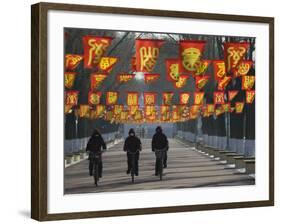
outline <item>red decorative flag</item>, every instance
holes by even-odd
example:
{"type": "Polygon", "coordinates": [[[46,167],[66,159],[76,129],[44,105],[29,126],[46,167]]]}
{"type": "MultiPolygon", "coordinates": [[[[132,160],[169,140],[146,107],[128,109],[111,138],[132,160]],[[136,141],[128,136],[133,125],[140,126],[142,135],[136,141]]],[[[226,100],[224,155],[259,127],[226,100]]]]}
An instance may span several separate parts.
{"type": "Polygon", "coordinates": [[[226,112],[230,112],[231,108],[231,107],[230,103],[225,103],[221,105],[223,111],[226,112]]]}
{"type": "Polygon", "coordinates": [[[185,86],[188,79],[188,76],[186,75],[182,75],[178,78],[180,79],[176,82],[174,82],[174,87],[178,89],[184,87],[185,86]]]}
{"type": "Polygon", "coordinates": [[[182,115],[186,110],[187,106],[185,105],[176,105],[177,109],[178,107],[179,114],[181,117],[182,115]]]}
{"type": "Polygon", "coordinates": [[[224,43],[224,57],[226,65],[226,72],[233,71],[233,69],[237,68],[237,67],[246,54],[248,49],[250,45],[248,42],[227,42],[229,43],[224,43]]]}
{"type": "Polygon", "coordinates": [[[206,75],[202,76],[203,77],[199,76],[196,76],[195,79],[196,90],[199,91],[206,85],[210,77],[206,75]]]}
{"type": "Polygon", "coordinates": [[[221,105],[220,107],[216,108],[215,113],[216,116],[218,116],[224,113],[224,109],[221,105]]]}
{"type": "Polygon", "coordinates": [[[135,77],[135,74],[118,74],[117,78],[118,82],[122,83],[126,83],[131,80],[135,77]]]}
{"type": "Polygon", "coordinates": [[[188,111],[188,107],[186,106],[185,106],[182,111],[181,116],[182,120],[187,120],[189,117],[188,111]]]}
{"type": "Polygon", "coordinates": [[[152,72],[156,63],[157,59],[159,55],[160,48],[161,46],[164,42],[163,40],[149,39],[137,39],[135,40],[136,58],[136,68],[138,72],[148,72],[148,73],[152,72]]]}
{"type": "Polygon", "coordinates": [[[134,106],[129,106],[129,111],[130,115],[135,115],[139,109],[139,106],[137,105],[132,105],[134,106]]]}
{"type": "Polygon", "coordinates": [[[231,77],[227,76],[225,76],[220,80],[218,82],[218,88],[217,86],[218,90],[224,90],[227,85],[228,85],[231,80],[231,77]]]}
{"type": "Polygon", "coordinates": [[[236,113],[241,114],[239,113],[243,113],[244,106],[244,102],[237,102],[236,101],[235,106],[236,113]]]}
{"type": "Polygon", "coordinates": [[[215,111],[215,105],[213,104],[207,104],[207,109],[206,109],[208,113],[209,116],[213,114],[215,111]]]}
{"type": "Polygon", "coordinates": [[[106,98],[106,104],[109,105],[113,105],[117,104],[118,96],[118,92],[110,91],[108,93],[107,91],[106,98]]]}
{"type": "Polygon", "coordinates": [[[253,64],[253,61],[247,60],[242,60],[237,67],[237,69],[235,69],[235,73],[234,71],[235,77],[243,76],[247,75],[249,71],[253,64]]]}
{"type": "Polygon", "coordinates": [[[66,114],[71,112],[72,105],[65,105],[64,108],[65,115],[66,114]]]}
{"type": "Polygon", "coordinates": [[[204,117],[208,117],[209,116],[206,104],[205,106],[202,107],[202,116],[204,117]]]}
{"type": "Polygon", "coordinates": [[[98,68],[104,72],[111,72],[112,69],[115,64],[117,63],[118,59],[119,58],[113,57],[102,57],[99,63],[98,68]]]}
{"type": "Polygon", "coordinates": [[[165,105],[161,105],[160,110],[161,117],[161,121],[166,121],[170,120],[170,106],[165,105]]]}
{"type": "Polygon", "coordinates": [[[237,95],[239,91],[237,90],[229,90],[228,93],[228,100],[229,102],[233,100],[236,95],[237,95]]]}
{"type": "Polygon", "coordinates": [[[78,104],[78,99],[79,91],[66,91],[65,94],[65,105],[69,105],[74,106],[78,104]]]}
{"type": "Polygon", "coordinates": [[[134,106],[138,105],[138,92],[128,92],[127,97],[127,105],[130,106],[134,106]]]}
{"type": "Polygon", "coordinates": [[[136,72],[137,71],[136,62],[136,57],[132,57],[131,60],[131,70],[132,72],[136,72]]]}
{"type": "Polygon", "coordinates": [[[251,90],[253,88],[255,81],[255,76],[242,76],[242,85],[241,89],[244,90],[251,90]]]}
{"type": "Polygon", "coordinates": [[[120,115],[123,110],[123,105],[114,105],[113,111],[114,113],[114,115],[120,115]]]}
{"type": "Polygon", "coordinates": [[[143,114],[141,110],[137,110],[135,114],[134,115],[134,120],[139,121],[141,121],[143,118],[143,114]]]}
{"type": "Polygon", "coordinates": [[[96,111],[91,108],[90,109],[89,114],[89,118],[92,120],[97,118],[96,113],[96,111]]]}
{"type": "Polygon", "coordinates": [[[156,114],[156,110],[155,106],[145,106],[145,116],[148,117],[154,116],[156,114]]]}
{"type": "Polygon", "coordinates": [[[217,81],[221,80],[226,74],[225,62],[222,60],[215,60],[213,61],[214,71],[214,76],[217,81]]]}
{"type": "Polygon", "coordinates": [[[96,116],[99,117],[103,116],[103,114],[105,111],[105,105],[100,105],[100,104],[96,106],[96,116]]]}
{"type": "Polygon", "coordinates": [[[189,102],[190,97],[190,93],[186,92],[182,92],[184,93],[180,93],[180,104],[183,105],[187,105],[189,102]]]}
{"type": "Polygon", "coordinates": [[[113,119],[113,111],[106,111],[105,118],[105,120],[110,121],[113,119]]]}
{"type": "Polygon", "coordinates": [[[181,60],[179,59],[166,59],[166,77],[168,81],[176,82],[179,81],[179,78],[182,72],[181,65],[181,60]]]}
{"type": "Polygon", "coordinates": [[[99,88],[99,87],[104,80],[107,76],[108,75],[102,74],[91,74],[91,78],[90,76],[91,82],[91,90],[95,90],[95,89],[99,88]]]}
{"type": "Polygon", "coordinates": [[[153,92],[144,92],[144,105],[155,105],[156,103],[156,101],[157,93],[153,92]]]}
{"type": "Polygon", "coordinates": [[[172,121],[175,122],[179,121],[180,117],[179,112],[179,108],[175,105],[174,107],[173,105],[172,116],[172,121]]]}
{"type": "MultiPolygon", "coordinates": [[[[149,122],[153,123],[157,121],[157,117],[156,112],[155,110],[150,116],[147,116],[145,117],[147,122],[149,122]]],[[[147,107],[151,107],[153,106],[149,106],[147,107]]]]}
{"type": "Polygon", "coordinates": [[[164,92],[166,93],[162,93],[163,103],[165,105],[171,105],[172,104],[172,100],[174,93],[172,92],[164,92]]]}
{"type": "Polygon", "coordinates": [[[77,68],[77,67],[82,60],[83,58],[83,56],[76,54],[66,54],[65,57],[65,70],[67,71],[71,70],[72,71],[77,68]]]}
{"type": "Polygon", "coordinates": [[[200,64],[200,60],[203,53],[203,49],[206,43],[206,41],[195,41],[187,40],[183,40],[179,42],[180,46],[180,56],[183,68],[184,69],[189,72],[195,73],[197,70],[200,64]]]}
{"type": "Polygon", "coordinates": [[[90,114],[90,109],[89,105],[85,105],[87,104],[83,105],[80,105],[79,111],[79,115],[82,119],[82,117],[89,118],[90,114]]]}
{"type": "Polygon", "coordinates": [[[64,75],[64,83],[66,88],[71,89],[73,87],[74,83],[77,73],[75,72],[65,72],[64,75]]]}
{"type": "Polygon", "coordinates": [[[88,95],[88,101],[89,105],[96,105],[100,104],[101,92],[96,92],[90,91],[88,95]]]}
{"type": "Polygon", "coordinates": [[[214,104],[224,104],[225,103],[224,96],[224,92],[220,91],[215,91],[214,94],[214,104]]]}
{"type": "Polygon", "coordinates": [[[203,103],[204,96],[204,92],[194,92],[194,105],[202,105],[203,103]]]}
{"type": "Polygon", "coordinates": [[[194,73],[195,76],[204,75],[206,72],[211,61],[212,60],[201,60],[198,64],[198,65],[197,69],[194,73]]]}
{"type": "Polygon", "coordinates": [[[124,109],[121,113],[120,118],[123,122],[127,121],[129,116],[129,111],[125,110],[124,109]]]}
{"type": "Polygon", "coordinates": [[[161,105],[160,110],[161,115],[163,115],[167,113],[169,113],[170,109],[170,106],[166,105],[161,105]]]}
{"type": "Polygon", "coordinates": [[[255,95],[255,90],[247,90],[246,93],[246,103],[249,104],[253,103],[253,102],[255,95]]]}
{"type": "Polygon", "coordinates": [[[170,112],[165,113],[167,114],[162,114],[161,116],[161,120],[162,122],[166,122],[170,121],[170,112]]]}
{"type": "Polygon", "coordinates": [[[160,74],[144,74],[144,77],[145,83],[150,83],[156,80],[160,77],[160,74]]]}
{"type": "Polygon", "coordinates": [[[190,107],[189,116],[190,119],[196,119],[198,116],[200,112],[200,107],[202,106],[198,105],[194,105],[190,107]]]}
{"type": "Polygon", "coordinates": [[[135,77],[135,74],[118,74],[117,77],[118,82],[122,83],[126,83],[131,80],[135,77]]]}
{"type": "Polygon", "coordinates": [[[83,38],[84,52],[84,68],[88,68],[90,69],[99,64],[100,61],[102,57],[106,51],[109,45],[110,45],[113,38],[111,37],[88,36],[87,36],[84,36],[83,38]]]}

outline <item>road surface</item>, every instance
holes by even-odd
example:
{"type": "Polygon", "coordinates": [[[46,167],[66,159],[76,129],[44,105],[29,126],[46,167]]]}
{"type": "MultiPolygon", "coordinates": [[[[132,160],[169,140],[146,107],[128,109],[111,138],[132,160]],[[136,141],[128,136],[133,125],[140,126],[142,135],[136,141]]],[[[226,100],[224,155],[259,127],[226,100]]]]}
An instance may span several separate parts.
{"type": "Polygon", "coordinates": [[[168,166],[165,170],[162,182],[154,173],[155,155],[151,151],[151,140],[147,139],[142,139],[143,150],[141,151],[139,165],[139,175],[135,180],[134,184],[131,183],[131,176],[126,174],[127,167],[126,154],[123,150],[123,142],[119,143],[103,154],[103,176],[100,180],[98,187],[95,187],[93,178],[88,175],[88,159],[65,169],[65,194],[99,192],[110,192],[136,190],[168,189],[200,187],[246,185],[255,183],[254,179],[245,174],[234,174],[234,169],[227,169],[217,161],[213,161],[208,157],[199,153],[192,147],[175,139],[169,139],[170,148],[168,152],[168,166]]]}

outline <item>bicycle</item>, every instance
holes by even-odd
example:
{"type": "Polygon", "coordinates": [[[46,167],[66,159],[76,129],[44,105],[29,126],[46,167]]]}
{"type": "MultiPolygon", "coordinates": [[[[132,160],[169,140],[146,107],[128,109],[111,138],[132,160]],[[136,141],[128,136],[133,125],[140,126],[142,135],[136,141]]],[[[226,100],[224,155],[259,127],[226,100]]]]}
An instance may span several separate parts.
{"type": "Polygon", "coordinates": [[[160,180],[162,180],[163,172],[163,165],[164,153],[167,151],[164,149],[157,149],[155,150],[156,160],[156,166],[158,170],[157,171],[159,172],[157,172],[159,176],[160,180]]]}
{"type": "Polygon", "coordinates": [[[139,150],[138,150],[134,152],[130,152],[129,150],[129,154],[131,155],[130,161],[131,165],[131,179],[133,184],[135,182],[135,178],[136,164],[136,155],[139,150]]]}
{"type": "Polygon", "coordinates": [[[94,181],[96,186],[98,186],[99,176],[99,171],[100,167],[99,166],[100,164],[102,151],[100,152],[94,152],[96,153],[90,152],[89,158],[90,156],[90,166],[91,168],[89,169],[93,169],[93,175],[94,181]]]}

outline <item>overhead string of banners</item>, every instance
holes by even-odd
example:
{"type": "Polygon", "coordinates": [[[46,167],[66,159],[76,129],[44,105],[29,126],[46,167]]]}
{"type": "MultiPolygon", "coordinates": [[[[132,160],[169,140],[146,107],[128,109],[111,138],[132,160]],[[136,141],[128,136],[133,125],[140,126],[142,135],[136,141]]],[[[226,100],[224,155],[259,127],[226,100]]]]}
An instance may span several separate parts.
{"type": "MultiPolygon", "coordinates": [[[[100,36],[93,36],[87,35],[81,40],[84,48],[84,55],[74,54],[65,54],[65,70],[64,74],[65,86],[65,113],[71,113],[74,109],[74,113],[78,116],[90,119],[104,119],[112,123],[139,123],[148,122],[152,123],[163,122],[183,122],[191,119],[195,119],[199,116],[207,117],[212,116],[219,116],[224,113],[243,113],[245,104],[253,104],[255,96],[254,84],[256,76],[248,74],[254,62],[250,60],[245,60],[245,56],[250,46],[250,42],[223,42],[224,58],[220,60],[203,59],[202,57],[206,41],[190,40],[179,40],[177,45],[179,52],[178,58],[169,58],[165,59],[166,74],[166,80],[173,83],[173,87],[178,90],[184,88],[191,77],[195,80],[195,92],[190,92],[184,91],[179,93],[178,102],[174,104],[175,91],[166,92],[159,94],[155,92],[127,92],[109,91],[103,92],[99,90],[103,85],[110,74],[113,68],[122,58],[105,55],[114,37],[100,36]],[[76,72],[78,65],[83,61],[84,63],[84,69],[96,71],[90,74],[90,90],[88,93],[88,104],[78,104],[78,99],[81,93],[73,88],[78,72],[76,72]],[[211,74],[205,74],[209,66],[213,66],[213,77],[217,84],[213,96],[213,103],[206,104],[204,88],[211,78],[211,74]],[[227,90],[226,87],[236,78],[241,79],[241,90],[227,90]],[[127,101],[125,106],[118,104],[118,100],[121,94],[126,94],[127,101]],[[245,91],[245,99],[238,101],[235,99],[239,91],[245,91]],[[142,93],[144,101],[143,105],[139,105],[138,99],[142,93]],[[156,105],[158,97],[162,97],[162,105],[156,105]],[[106,98],[105,104],[101,104],[101,99],[104,94],[106,98]]],[[[149,85],[159,79],[161,74],[153,73],[158,58],[161,52],[161,48],[165,41],[160,39],[141,39],[140,36],[135,41],[135,57],[131,57],[131,71],[120,73],[116,75],[116,81],[120,84],[128,83],[136,78],[137,74],[143,74],[145,84],[149,85]]]]}

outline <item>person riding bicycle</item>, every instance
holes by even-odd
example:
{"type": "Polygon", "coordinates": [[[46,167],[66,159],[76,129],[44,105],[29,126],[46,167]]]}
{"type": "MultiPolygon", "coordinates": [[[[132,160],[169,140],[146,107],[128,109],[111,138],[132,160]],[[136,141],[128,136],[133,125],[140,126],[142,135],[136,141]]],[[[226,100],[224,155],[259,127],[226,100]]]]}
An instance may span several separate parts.
{"type": "MultiPolygon", "coordinates": [[[[157,150],[163,150],[164,156],[163,161],[163,165],[165,169],[167,166],[167,152],[169,148],[169,145],[168,140],[166,136],[163,132],[161,126],[159,126],[156,128],[156,132],[154,135],[152,139],[152,151],[154,152],[157,150]]],[[[155,174],[157,177],[158,173],[158,164],[157,159],[156,157],[155,168],[155,174]]]]}
{"type": "Polygon", "coordinates": [[[94,154],[100,153],[99,171],[99,177],[102,177],[102,173],[103,165],[102,163],[101,148],[103,148],[103,150],[106,150],[106,145],[101,135],[97,129],[95,129],[87,144],[86,151],[88,151],[90,152],[89,157],[88,159],[90,160],[89,163],[89,175],[92,176],[93,174],[93,165],[95,165],[91,162],[91,157],[95,155],[94,154]]]}
{"type": "Polygon", "coordinates": [[[126,173],[129,174],[131,171],[132,166],[131,162],[132,158],[132,154],[130,153],[136,153],[135,156],[135,175],[138,176],[138,167],[139,153],[141,150],[141,142],[139,138],[137,137],[136,137],[134,129],[131,128],[129,131],[128,135],[129,135],[126,139],[124,145],[124,151],[127,152],[127,160],[128,168],[126,173]]]}

